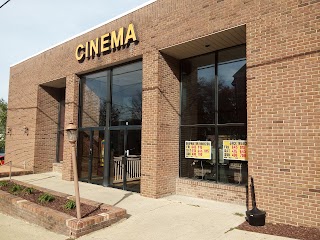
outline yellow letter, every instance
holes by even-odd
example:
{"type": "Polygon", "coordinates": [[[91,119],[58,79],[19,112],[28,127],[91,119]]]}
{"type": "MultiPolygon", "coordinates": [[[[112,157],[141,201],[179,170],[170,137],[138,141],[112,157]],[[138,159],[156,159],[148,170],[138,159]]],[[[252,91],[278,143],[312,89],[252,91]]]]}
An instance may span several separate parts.
{"type": "Polygon", "coordinates": [[[129,40],[131,40],[131,38],[133,42],[136,41],[137,41],[136,35],[134,30],[134,26],[131,22],[131,24],[129,24],[126,36],[125,43],[126,44],[128,44],[129,40]]]}
{"type": "Polygon", "coordinates": [[[116,31],[112,31],[111,34],[111,48],[113,49],[123,45],[123,35],[124,29],[125,28],[121,27],[118,32],[118,36],[117,37],[116,31]]]}
{"type": "Polygon", "coordinates": [[[76,49],[75,56],[78,61],[79,61],[83,58],[84,54],[84,52],[80,52],[82,53],[79,55],[80,51],[84,51],[85,49],[83,45],[81,44],[79,44],[76,49]]]}
{"type": "Polygon", "coordinates": [[[85,57],[89,58],[89,42],[86,42],[85,53],[85,57]]]}
{"type": "Polygon", "coordinates": [[[110,40],[109,38],[110,34],[108,33],[101,36],[101,42],[100,40],[101,48],[100,46],[101,52],[102,53],[103,53],[109,50],[110,50],[110,40]]]}
{"type": "Polygon", "coordinates": [[[98,53],[99,47],[99,41],[97,37],[94,42],[94,40],[91,40],[90,43],[90,56],[94,56],[93,55],[98,53]]]}

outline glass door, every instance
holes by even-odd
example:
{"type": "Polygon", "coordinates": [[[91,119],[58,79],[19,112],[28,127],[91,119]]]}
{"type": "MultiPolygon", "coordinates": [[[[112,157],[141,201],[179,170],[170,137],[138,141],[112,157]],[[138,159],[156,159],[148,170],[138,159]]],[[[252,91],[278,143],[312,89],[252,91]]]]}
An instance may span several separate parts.
{"type": "Polygon", "coordinates": [[[86,130],[84,131],[79,131],[78,150],[77,162],[78,172],[78,176],[80,181],[88,182],[89,170],[89,163],[91,156],[90,152],[91,146],[91,132],[90,130],[86,130]]]}
{"type": "Polygon", "coordinates": [[[105,144],[104,137],[105,133],[104,130],[97,128],[90,128],[83,130],[79,131],[78,159],[78,172],[80,181],[102,185],[104,176],[103,172],[104,164],[104,148],[105,144]]]}
{"type": "Polygon", "coordinates": [[[110,133],[111,145],[110,168],[110,184],[114,187],[136,192],[140,192],[141,165],[141,129],[129,129],[126,128],[118,130],[111,130],[110,133]]]}

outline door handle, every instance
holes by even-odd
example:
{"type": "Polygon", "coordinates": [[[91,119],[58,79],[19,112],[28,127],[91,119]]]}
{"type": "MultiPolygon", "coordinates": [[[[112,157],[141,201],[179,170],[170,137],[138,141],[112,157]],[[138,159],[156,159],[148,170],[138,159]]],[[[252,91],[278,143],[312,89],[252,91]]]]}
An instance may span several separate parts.
{"type": "Polygon", "coordinates": [[[93,150],[92,152],[92,148],[90,148],[89,154],[91,157],[93,150]]]}

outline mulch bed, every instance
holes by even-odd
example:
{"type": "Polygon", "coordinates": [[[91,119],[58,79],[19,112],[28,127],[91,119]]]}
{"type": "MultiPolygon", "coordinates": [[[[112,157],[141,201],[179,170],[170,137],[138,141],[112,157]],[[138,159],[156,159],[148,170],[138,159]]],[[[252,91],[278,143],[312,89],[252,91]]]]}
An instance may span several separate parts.
{"type": "Polygon", "coordinates": [[[292,238],[304,240],[320,240],[320,229],[307,227],[294,226],[283,224],[276,224],[266,223],[265,226],[252,226],[247,222],[243,223],[236,228],[238,229],[248,231],[261,233],[266,234],[279,236],[292,238]]]}
{"type": "MultiPolygon", "coordinates": [[[[0,190],[10,193],[14,195],[22,198],[34,203],[50,208],[57,211],[65,213],[73,217],[77,217],[76,210],[76,208],[72,209],[65,209],[64,207],[68,200],[67,198],[63,197],[56,196],[50,193],[50,194],[54,196],[54,200],[50,202],[40,203],[38,200],[39,196],[45,192],[43,192],[38,190],[34,188],[33,187],[34,191],[30,194],[28,194],[24,191],[22,191],[12,192],[12,188],[14,185],[18,185],[22,187],[22,188],[26,188],[25,186],[8,181],[0,181],[3,182],[8,182],[8,186],[0,186],[0,190]]],[[[99,214],[100,213],[106,212],[108,210],[102,210],[99,206],[97,207],[82,203],[81,204],[80,206],[81,210],[81,216],[82,218],[99,214]]]]}

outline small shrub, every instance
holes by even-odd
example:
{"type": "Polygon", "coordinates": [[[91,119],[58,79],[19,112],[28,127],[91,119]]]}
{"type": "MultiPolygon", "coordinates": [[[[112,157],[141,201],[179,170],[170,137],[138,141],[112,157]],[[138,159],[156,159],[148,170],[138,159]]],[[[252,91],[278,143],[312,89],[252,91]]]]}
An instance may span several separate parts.
{"type": "Polygon", "coordinates": [[[241,213],[236,212],[235,214],[234,212],[234,215],[242,217],[244,217],[244,215],[245,214],[241,213]]]}
{"type": "Polygon", "coordinates": [[[52,195],[47,193],[44,193],[40,195],[38,199],[39,202],[41,203],[45,203],[53,201],[55,199],[53,195],[52,197],[52,195]]]}
{"type": "Polygon", "coordinates": [[[14,194],[18,194],[20,192],[25,188],[17,184],[14,184],[11,188],[11,192],[14,194]]]}
{"type": "Polygon", "coordinates": [[[76,206],[76,205],[75,201],[71,200],[68,200],[64,206],[64,209],[69,210],[71,210],[75,208],[76,206]]]}
{"type": "Polygon", "coordinates": [[[32,187],[28,187],[24,189],[23,192],[28,195],[32,194],[33,192],[34,194],[34,189],[32,187]]]}
{"type": "Polygon", "coordinates": [[[0,181],[0,187],[7,187],[9,183],[8,181],[0,181]]]}

